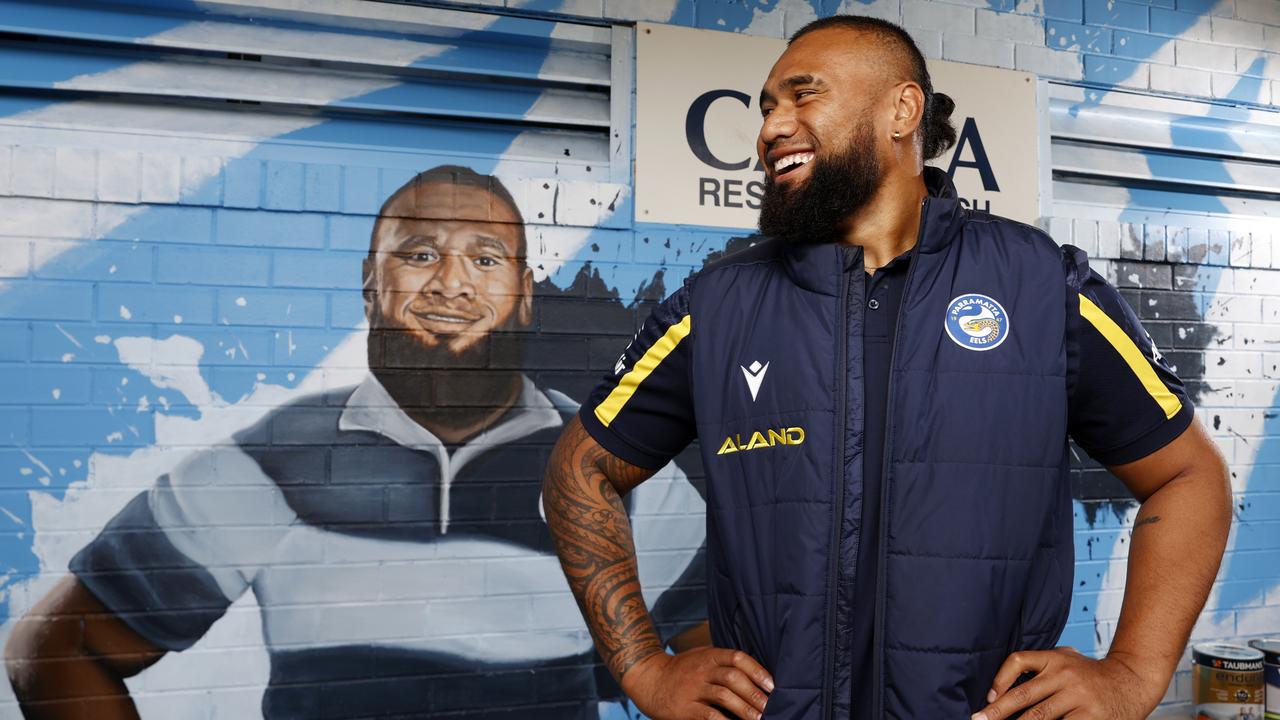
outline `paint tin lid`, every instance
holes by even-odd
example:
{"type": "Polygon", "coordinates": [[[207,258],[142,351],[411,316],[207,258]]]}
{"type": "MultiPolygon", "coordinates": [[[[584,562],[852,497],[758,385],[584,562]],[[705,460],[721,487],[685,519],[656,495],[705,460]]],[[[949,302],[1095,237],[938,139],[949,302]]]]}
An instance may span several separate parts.
{"type": "Polygon", "coordinates": [[[1264,654],[1261,650],[1254,648],[1221,643],[1201,643],[1193,646],[1192,653],[1193,664],[1231,671],[1245,671],[1262,670],[1264,654]]]}
{"type": "Polygon", "coordinates": [[[1265,662],[1270,665],[1280,665],[1280,638],[1262,638],[1249,641],[1249,646],[1264,653],[1265,662]]]}

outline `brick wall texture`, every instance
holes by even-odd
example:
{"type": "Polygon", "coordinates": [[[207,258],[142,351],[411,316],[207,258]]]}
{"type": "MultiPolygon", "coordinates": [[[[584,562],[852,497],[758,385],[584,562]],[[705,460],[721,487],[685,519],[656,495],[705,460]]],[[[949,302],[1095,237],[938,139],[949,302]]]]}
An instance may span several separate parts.
{"type": "MultiPolygon", "coordinates": [[[[625,701],[592,665],[590,644],[539,526],[537,485],[551,445],[533,430],[489,445],[501,459],[469,466],[449,485],[436,449],[416,447],[417,459],[338,452],[345,447],[413,446],[388,425],[395,401],[366,399],[377,427],[356,440],[335,435],[348,394],[368,373],[363,267],[380,205],[416,171],[456,163],[504,178],[525,219],[534,300],[520,356],[492,345],[478,366],[491,374],[516,372],[577,402],[608,371],[651,307],[690,273],[748,233],[634,222],[626,183],[608,182],[610,158],[575,140],[550,160],[510,129],[469,130],[454,119],[415,125],[377,112],[326,131],[264,107],[208,108],[122,99],[23,95],[0,96],[0,547],[0,631],[5,638],[67,575],[81,549],[117,536],[126,550],[81,571],[154,588],[152,605],[118,610],[121,620],[156,643],[169,632],[184,636],[158,664],[129,679],[127,688],[145,718],[464,716],[468,707],[501,707],[520,717],[626,717],[625,701]],[[269,447],[271,471],[245,470],[246,447],[269,447]],[[284,685],[313,689],[323,706],[277,691],[284,685]],[[126,542],[139,526],[164,536],[163,542],[126,542]],[[438,508],[448,501],[457,528],[448,536],[438,508]],[[192,611],[207,605],[222,617],[197,624],[192,611]],[[424,490],[413,473],[436,473],[424,490]],[[139,496],[148,513],[127,514],[139,496]],[[315,664],[288,664],[311,652],[315,664]]],[[[1280,229],[1266,224],[1277,197],[1272,184],[1225,205],[1189,203],[1163,220],[1122,207],[1057,212],[1040,223],[1058,242],[1076,244],[1123,294],[1190,389],[1199,415],[1230,463],[1236,515],[1226,559],[1192,639],[1240,642],[1280,631],[1280,229]]],[[[624,23],[639,20],[781,37],[812,19],[839,11],[870,14],[904,24],[928,57],[1024,71],[1098,95],[1127,93],[1192,102],[1208,117],[1230,106],[1218,127],[1268,135],[1271,142],[1221,150],[1245,158],[1262,178],[1279,178],[1280,3],[1275,0],[780,0],[770,2],[585,0],[553,2],[458,2],[490,23],[550,19],[624,23]]],[[[1128,537],[1138,507],[1109,473],[1080,452],[1074,470],[1077,582],[1064,642],[1096,656],[1105,652],[1119,614],[1128,537]]],[[[697,621],[700,601],[701,471],[695,452],[686,452],[632,508],[642,547],[647,597],[671,634],[697,621]]],[[[487,402],[470,389],[472,374],[432,374],[413,397],[462,417],[487,402]]],[[[1185,657],[1160,712],[1186,712],[1192,691],[1185,657]]],[[[1207,166],[1202,186],[1231,189],[1236,165],[1207,166]]],[[[1155,115],[1141,118],[1176,151],[1179,137],[1155,115]]],[[[0,718],[21,716],[10,689],[0,686],[0,718]]]]}

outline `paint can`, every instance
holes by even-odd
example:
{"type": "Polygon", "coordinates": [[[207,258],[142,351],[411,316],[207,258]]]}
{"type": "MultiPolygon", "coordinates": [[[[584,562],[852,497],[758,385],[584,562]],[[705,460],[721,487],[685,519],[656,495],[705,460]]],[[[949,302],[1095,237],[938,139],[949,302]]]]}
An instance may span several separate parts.
{"type": "Polygon", "coordinates": [[[1263,651],[1254,648],[1218,643],[1201,643],[1192,647],[1193,693],[1197,720],[1262,720],[1264,712],[1263,651]]]}
{"type": "Polygon", "coordinates": [[[1265,717],[1269,720],[1280,720],[1280,639],[1274,638],[1253,639],[1249,643],[1250,647],[1262,651],[1264,656],[1265,710],[1265,717]]]}

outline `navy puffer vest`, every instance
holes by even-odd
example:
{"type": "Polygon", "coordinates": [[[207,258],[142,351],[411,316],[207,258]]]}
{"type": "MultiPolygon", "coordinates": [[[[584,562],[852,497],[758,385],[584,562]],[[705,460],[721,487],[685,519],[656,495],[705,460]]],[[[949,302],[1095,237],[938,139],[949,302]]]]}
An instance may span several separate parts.
{"type": "Polygon", "coordinates": [[[854,613],[875,613],[874,692],[878,718],[963,718],[983,706],[994,673],[1011,651],[1053,647],[1068,615],[1073,569],[1072,523],[1067,458],[1066,317],[1087,268],[1081,251],[1058,246],[1036,228],[962,208],[945,173],[929,168],[920,235],[906,282],[891,366],[876,607],[851,607],[863,498],[863,282],[860,248],[828,244],[788,249],[769,241],[714,264],[690,281],[690,315],[694,320],[693,388],[699,437],[708,473],[709,605],[714,642],[751,653],[776,675],[766,718],[844,718],[850,714],[849,623],[854,613]],[[761,376],[754,399],[738,373],[761,376]]]}

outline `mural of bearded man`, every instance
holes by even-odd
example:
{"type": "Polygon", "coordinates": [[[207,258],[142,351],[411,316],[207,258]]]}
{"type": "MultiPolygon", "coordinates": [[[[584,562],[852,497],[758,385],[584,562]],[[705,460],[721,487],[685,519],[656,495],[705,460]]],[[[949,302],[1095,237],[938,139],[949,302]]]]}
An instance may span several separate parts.
{"type": "MultiPolygon", "coordinates": [[[[70,573],[16,625],[6,649],[8,671],[27,718],[138,717],[123,680],[199,640],[236,599],[251,589],[260,608],[271,671],[262,706],[264,718],[443,717],[595,718],[612,692],[552,548],[541,510],[540,479],[550,448],[578,405],[560,392],[540,386],[522,371],[525,339],[534,321],[534,292],[521,213],[501,181],[457,165],[423,171],[389,197],[380,210],[362,268],[369,372],[359,384],[308,396],[278,408],[225,442],[196,452],[127,504],[71,562],[70,573]]],[[[663,482],[649,482],[628,498],[647,596],[683,619],[700,616],[698,593],[663,593],[697,572],[701,528],[686,521],[703,513],[702,499],[678,468],[668,465],[663,482]]]]}

